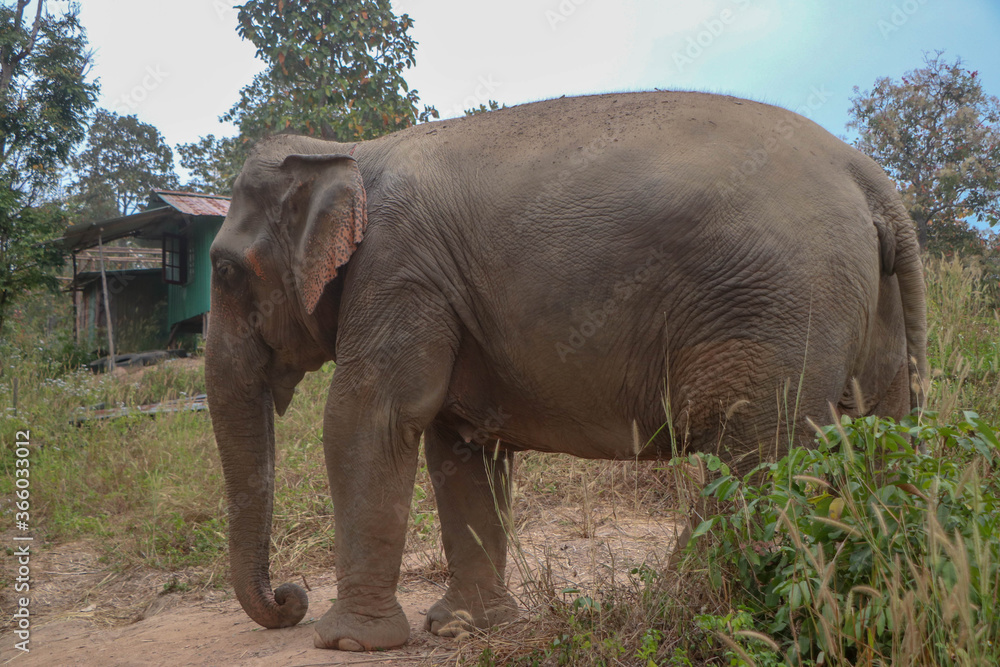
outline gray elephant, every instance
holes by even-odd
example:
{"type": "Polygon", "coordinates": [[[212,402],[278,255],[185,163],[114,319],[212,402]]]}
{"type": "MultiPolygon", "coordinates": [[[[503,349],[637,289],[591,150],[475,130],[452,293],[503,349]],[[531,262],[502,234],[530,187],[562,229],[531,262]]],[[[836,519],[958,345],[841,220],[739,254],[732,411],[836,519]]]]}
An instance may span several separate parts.
{"type": "Polygon", "coordinates": [[[808,120],[780,108],[722,95],[658,92],[564,98],[418,126],[353,146],[288,135],[260,142],[235,183],[230,211],[212,247],[212,321],[207,344],[206,380],[229,504],[231,573],[236,593],[247,614],[268,629],[295,625],[308,609],[305,591],[288,583],[272,592],[268,570],[274,470],[273,413],[283,414],[301,377],[330,359],[337,362],[325,409],[324,451],[335,509],[338,598],[316,626],[315,645],[352,651],[395,647],[407,642],[410,627],[395,596],[421,437],[434,487],[451,579],[446,595],[427,612],[426,629],[444,636],[504,620],[515,608],[503,585],[510,506],[508,477],[515,452],[528,449],[602,459],[667,458],[674,450],[716,452],[743,469],[813,436],[805,420],[827,421],[834,412],[899,417],[920,404],[926,345],[923,274],[913,229],[893,185],[875,163],[808,120]]]}

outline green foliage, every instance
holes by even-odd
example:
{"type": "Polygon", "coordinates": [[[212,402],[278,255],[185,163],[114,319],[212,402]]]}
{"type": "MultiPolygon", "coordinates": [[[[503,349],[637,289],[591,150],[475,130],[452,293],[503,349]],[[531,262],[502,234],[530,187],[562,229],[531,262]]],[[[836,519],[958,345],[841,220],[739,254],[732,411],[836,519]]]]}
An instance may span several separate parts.
{"type": "Polygon", "coordinates": [[[815,449],[797,448],[775,464],[763,464],[741,480],[719,465],[721,473],[702,493],[729,508],[704,521],[693,534],[710,544],[704,547],[713,585],[730,587],[733,597],[752,614],[757,628],[778,643],[787,665],[826,664],[993,664],[1000,660],[1000,603],[997,598],[1000,557],[1000,489],[994,476],[1000,444],[994,431],[971,411],[953,425],[938,423],[931,413],[919,421],[909,416],[899,424],[872,416],[825,427],[815,449]],[[970,663],[955,659],[959,654],[968,656],[970,663]]]}
{"type": "MultiPolygon", "coordinates": [[[[66,163],[74,146],[84,138],[87,126],[87,114],[94,105],[98,91],[97,83],[85,81],[91,60],[85,33],[78,20],[78,6],[74,4],[61,16],[46,13],[43,9],[44,0],[36,0],[37,15],[31,24],[26,23],[25,10],[29,8],[30,0],[16,0],[16,6],[0,5],[0,182],[19,197],[18,206],[35,206],[58,177],[60,167],[66,163]]],[[[6,200],[2,202],[6,210],[19,210],[7,208],[14,203],[6,200]]]]}
{"type": "Polygon", "coordinates": [[[88,351],[76,345],[73,334],[72,304],[62,292],[36,291],[31,293],[11,310],[7,335],[0,339],[0,379],[25,364],[25,359],[31,358],[30,367],[38,373],[27,375],[23,378],[26,383],[42,382],[46,379],[57,378],[77,369],[91,359],[88,351]]]}
{"type": "MultiPolygon", "coordinates": [[[[202,565],[206,562],[225,555],[228,542],[226,532],[226,525],[221,517],[193,516],[174,510],[157,519],[143,531],[149,534],[148,553],[157,555],[163,561],[158,563],[154,561],[154,565],[171,568],[202,565]]],[[[181,592],[188,589],[182,585],[168,590],[165,585],[164,592],[181,592]]]]}
{"type": "Polygon", "coordinates": [[[222,119],[239,125],[242,137],[256,138],[287,130],[346,142],[372,138],[438,115],[432,107],[417,112],[418,93],[408,87],[401,73],[414,64],[415,41],[406,33],[414,22],[408,15],[395,16],[387,0],[355,0],[333,3],[250,0],[239,9],[239,34],[257,47],[257,54],[269,67],[241,91],[241,99],[222,119]]]}
{"type": "Polygon", "coordinates": [[[464,112],[466,116],[472,116],[477,114],[486,113],[498,110],[502,108],[507,108],[505,104],[501,106],[497,101],[490,99],[487,104],[480,104],[479,107],[475,107],[465,110],[464,112]]]}
{"type": "Polygon", "coordinates": [[[44,0],[37,0],[34,19],[30,20],[30,0],[17,0],[14,6],[0,5],[0,337],[9,310],[17,299],[34,287],[55,288],[52,271],[63,263],[60,251],[38,245],[60,234],[66,223],[63,211],[56,204],[48,203],[50,190],[57,184],[60,169],[68,160],[72,150],[85,136],[88,112],[93,106],[98,92],[98,84],[85,81],[90,59],[85,34],[77,19],[78,7],[74,5],[63,15],[52,15],[43,11],[44,0]]]}
{"type": "Polygon", "coordinates": [[[664,588],[661,573],[647,565],[643,564],[630,569],[625,584],[585,595],[576,587],[564,588],[546,601],[546,608],[559,619],[559,629],[542,642],[533,637],[519,640],[535,647],[529,651],[509,651],[487,647],[479,652],[477,659],[480,665],[602,665],[633,664],[648,667],[659,665],[692,665],[687,651],[682,648],[671,649],[668,638],[679,618],[679,609],[664,588]]]}
{"type": "Polygon", "coordinates": [[[193,143],[177,145],[181,165],[190,172],[191,177],[184,189],[211,194],[230,195],[233,184],[249,153],[250,142],[240,137],[224,137],[216,139],[214,135],[210,134],[193,143]]]}
{"type": "Polygon", "coordinates": [[[178,592],[185,592],[190,590],[190,586],[185,582],[181,581],[175,576],[163,585],[162,594],[168,594],[178,592]]]}
{"type": "Polygon", "coordinates": [[[1000,100],[985,93],[977,71],[966,70],[959,58],[953,63],[946,62],[938,51],[934,56],[925,55],[925,67],[906,73],[899,82],[886,78],[877,79],[873,90],[860,93],[856,86],[848,126],[859,130],[858,148],[873,157],[897,183],[911,216],[916,223],[921,245],[935,253],[981,252],[982,245],[964,220],[974,215],[993,225],[1000,220],[1000,100]]]}
{"type": "Polygon", "coordinates": [[[77,179],[73,187],[77,203],[83,207],[80,218],[98,220],[127,215],[138,212],[152,189],[177,189],[177,178],[173,168],[173,153],[156,127],[139,121],[135,115],[123,116],[105,109],[98,109],[91,123],[86,148],[72,160],[77,179]]]}
{"type": "Polygon", "coordinates": [[[943,256],[951,258],[960,257],[969,258],[990,253],[983,236],[965,220],[956,219],[936,224],[930,224],[926,226],[925,249],[935,256],[943,256]]]}
{"type": "Polygon", "coordinates": [[[68,221],[64,208],[57,204],[44,204],[32,207],[21,206],[18,202],[23,199],[10,189],[0,189],[0,337],[5,336],[4,329],[10,310],[20,298],[31,290],[41,288],[54,292],[60,288],[53,271],[65,264],[65,257],[60,249],[46,242],[61,235],[68,221]]]}
{"type": "Polygon", "coordinates": [[[749,609],[742,606],[739,610],[722,615],[701,614],[694,617],[695,625],[702,632],[704,644],[712,651],[720,653],[725,664],[734,667],[746,667],[751,664],[761,667],[777,667],[784,664],[771,644],[755,636],[755,621],[749,609]]]}

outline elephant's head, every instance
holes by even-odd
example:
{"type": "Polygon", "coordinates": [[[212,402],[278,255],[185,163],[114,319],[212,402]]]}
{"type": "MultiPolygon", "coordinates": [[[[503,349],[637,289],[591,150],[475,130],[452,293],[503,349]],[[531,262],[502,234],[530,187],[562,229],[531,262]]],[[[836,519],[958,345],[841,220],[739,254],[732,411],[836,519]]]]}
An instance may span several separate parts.
{"type": "Polygon", "coordinates": [[[273,497],[274,457],[273,410],[283,415],[302,376],[334,356],[340,293],[347,262],[362,238],[366,224],[365,192],[356,161],[348,155],[310,153],[326,147],[320,142],[284,137],[258,145],[235,183],[229,212],[211,248],[212,276],[211,316],[206,349],[206,381],[212,420],[225,477],[229,511],[229,537],[232,579],[238,598],[248,615],[266,628],[294,626],[305,615],[308,603],[304,590],[289,583],[271,592],[269,574],[269,547],[273,497]],[[300,143],[287,150],[291,140],[300,143]]]}

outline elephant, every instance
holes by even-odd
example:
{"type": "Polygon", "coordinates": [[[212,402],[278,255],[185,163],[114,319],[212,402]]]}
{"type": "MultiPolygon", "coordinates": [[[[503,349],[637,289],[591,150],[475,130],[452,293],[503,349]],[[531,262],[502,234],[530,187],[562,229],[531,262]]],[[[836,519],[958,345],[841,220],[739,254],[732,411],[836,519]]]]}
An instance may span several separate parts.
{"type": "Polygon", "coordinates": [[[233,186],[230,209],[211,247],[211,322],[206,343],[206,383],[228,500],[231,579],[247,615],[267,629],[295,625],[307,613],[307,595],[294,583],[270,588],[269,551],[274,472],[274,414],[284,414],[303,375],[332,359],[336,364],[324,410],[323,449],[334,507],[337,598],[315,626],[316,647],[345,650],[387,649],[405,644],[411,631],[396,594],[421,440],[431,475],[450,578],[446,593],[426,614],[425,629],[444,637],[495,624],[518,613],[504,581],[511,506],[510,473],[517,451],[534,450],[598,459],[662,459],[693,452],[714,452],[741,471],[813,439],[809,424],[845,414],[900,417],[923,405],[926,369],[926,313],[921,261],[914,229],[894,185],[873,161],[801,115],[767,104],[715,94],[659,91],[566,97],[414,126],[371,140],[345,144],[283,133],[256,144],[233,186]]]}

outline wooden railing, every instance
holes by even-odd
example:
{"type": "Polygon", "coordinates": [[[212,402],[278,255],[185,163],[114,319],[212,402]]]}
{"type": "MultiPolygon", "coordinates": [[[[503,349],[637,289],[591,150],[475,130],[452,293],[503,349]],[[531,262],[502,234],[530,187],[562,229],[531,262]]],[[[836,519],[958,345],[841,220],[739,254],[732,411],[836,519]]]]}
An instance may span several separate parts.
{"type": "MultiPolygon", "coordinates": [[[[105,270],[114,270],[152,268],[160,268],[162,264],[162,250],[157,248],[121,247],[105,246],[103,251],[105,270]]],[[[76,258],[77,272],[92,271],[100,271],[100,256],[97,248],[92,248],[77,253],[76,258]]]]}

